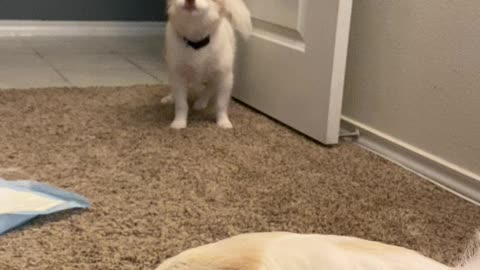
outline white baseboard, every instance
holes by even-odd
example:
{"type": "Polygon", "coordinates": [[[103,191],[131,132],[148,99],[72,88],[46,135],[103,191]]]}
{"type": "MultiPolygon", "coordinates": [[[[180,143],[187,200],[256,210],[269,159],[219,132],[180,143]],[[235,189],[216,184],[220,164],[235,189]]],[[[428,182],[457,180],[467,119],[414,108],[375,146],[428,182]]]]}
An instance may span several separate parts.
{"type": "Polygon", "coordinates": [[[0,37],[13,36],[106,36],[137,35],[163,35],[165,27],[165,22],[124,22],[96,21],[92,22],[76,21],[21,21],[11,20],[1,21],[0,19],[0,37]]]}
{"type": "Polygon", "coordinates": [[[342,128],[349,130],[357,128],[361,134],[357,142],[360,146],[381,156],[422,177],[447,190],[475,204],[480,205],[480,176],[456,165],[424,151],[363,124],[344,116],[342,119],[342,128]]]}

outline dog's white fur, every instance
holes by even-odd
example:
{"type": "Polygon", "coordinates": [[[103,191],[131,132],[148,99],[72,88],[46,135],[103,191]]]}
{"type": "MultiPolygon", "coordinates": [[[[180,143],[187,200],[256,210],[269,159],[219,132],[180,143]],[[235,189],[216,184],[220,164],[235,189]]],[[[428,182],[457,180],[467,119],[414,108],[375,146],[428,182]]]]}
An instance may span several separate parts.
{"type": "MultiPolygon", "coordinates": [[[[456,267],[449,267],[412,250],[357,238],[331,235],[306,235],[290,233],[277,232],[275,233],[257,233],[240,235],[214,243],[188,250],[163,262],[156,270],[453,270],[480,270],[480,254],[477,250],[456,267]]],[[[480,234],[477,240],[480,244],[480,234]]]]}
{"type": "Polygon", "coordinates": [[[175,117],[170,127],[176,129],[186,128],[189,108],[188,97],[193,91],[198,97],[194,105],[194,109],[199,110],[206,108],[211,98],[216,97],[217,125],[222,128],[233,128],[228,116],[228,106],[230,101],[234,78],[233,71],[236,47],[235,30],[247,39],[252,30],[251,20],[249,11],[242,0],[168,0],[168,7],[169,20],[166,29],[166,60],[169,72],[169,78],[173,93],[163,99],[162,103],[175,102],[175,117]],[[186,45],[185,38],[195,42],[201,40],[210,35],[210,43],[204,48],[196,50],[186,45]],[[192,7],[193,1],[194,9],[185,7],[192,7]]]}

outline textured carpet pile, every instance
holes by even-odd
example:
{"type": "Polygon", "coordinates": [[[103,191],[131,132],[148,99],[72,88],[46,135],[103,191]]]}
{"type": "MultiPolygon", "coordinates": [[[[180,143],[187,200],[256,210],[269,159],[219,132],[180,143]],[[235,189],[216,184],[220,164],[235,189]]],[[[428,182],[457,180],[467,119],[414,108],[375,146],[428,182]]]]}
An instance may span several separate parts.
{"type": "Polygon", "coordinates": [[[93,203],[89,211],[75,211],[39,218],[21,229],[0,237],[0,270],[49,269],[103,269],[152,269],[164,259],[184,249],[245,232],[285,230],[294,232],[351,235],[412,248],[443,262],[453,262],[460,254],[480,222],[480,208],[453,195],[385,160],[347,142],[332,148],[326,148],[255,112],[238,104],[233,104],[230,115],[236,129],[228,131],[216,129],[213,112],[192,112],[189,128],[179,132],[167,128],[174,112],[171,106],[161,106],[160,99],[167,92],[164,86],[138,86],[123,88],[49,89],[0,91],[0,168],[11,168],[0,172],[0,177],[36,179],[86,196],[93,203]]]}

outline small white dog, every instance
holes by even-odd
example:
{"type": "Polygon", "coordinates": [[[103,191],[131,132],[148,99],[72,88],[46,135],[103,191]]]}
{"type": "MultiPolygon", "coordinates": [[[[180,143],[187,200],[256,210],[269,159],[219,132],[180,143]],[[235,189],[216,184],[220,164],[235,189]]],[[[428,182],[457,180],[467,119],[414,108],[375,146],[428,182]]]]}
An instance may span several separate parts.
{"type": "Polygon", "coordinates": [[[211,98],[216,97],[217,125],[222,128],[233,128],[228,116],[228,106],[230,101],[234,78],[233,70],[236,47],[236,42],[234,28],[241,33],[243,37],[248,38],[252,30],[252,25],[249,11],[242,0],[167,0],[169,19],[166,30],[166,60],[169,72],[169,78],[173,93],[162,99],[162,103],[175,102],[175,117],[170,127],[176,129],[186,128],[189,107],[188,102],[188,97],[193,91],[199,98],[195,101],[194,109],[199,110],[206,108],[211,98]]]}
{"type": "Polygon", "coordinates": [[[211,244],[187,250],[172,258],[165,260],[156,270],[454,270],[480,270],[480,252],[473,249],[457,267],[450,267],[426,257],[412,250],[357,238],[331,235],[306,235],[290,233],[278,232],[276,233],[262,233],[246,234],[237,236],[211,244]]]}

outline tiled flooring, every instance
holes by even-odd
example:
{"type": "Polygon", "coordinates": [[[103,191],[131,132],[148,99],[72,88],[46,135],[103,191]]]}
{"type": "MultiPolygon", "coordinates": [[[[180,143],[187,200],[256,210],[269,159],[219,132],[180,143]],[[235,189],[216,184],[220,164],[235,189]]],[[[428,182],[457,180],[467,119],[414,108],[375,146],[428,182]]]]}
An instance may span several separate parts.
{"type": "Polygon", "coordinates": [[[64,86],[125,86],[139,84],[151,84],[166,83],[166,69],[162,55],[163,36],[101,37],[86,37],[0,37],[0,89],[19,89],[64,86]]]}

